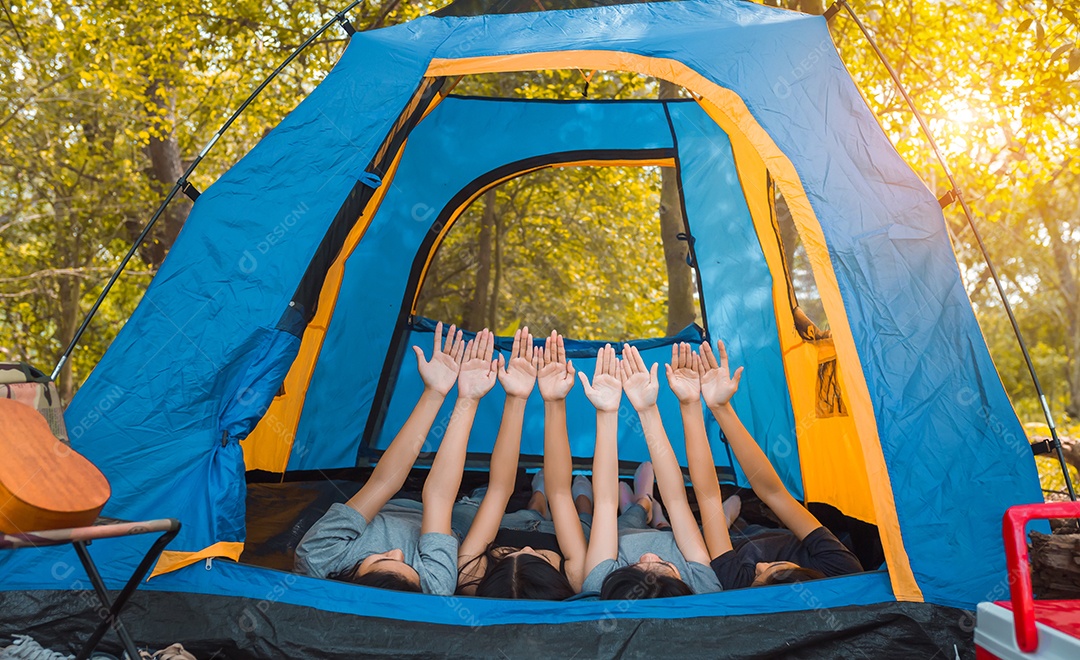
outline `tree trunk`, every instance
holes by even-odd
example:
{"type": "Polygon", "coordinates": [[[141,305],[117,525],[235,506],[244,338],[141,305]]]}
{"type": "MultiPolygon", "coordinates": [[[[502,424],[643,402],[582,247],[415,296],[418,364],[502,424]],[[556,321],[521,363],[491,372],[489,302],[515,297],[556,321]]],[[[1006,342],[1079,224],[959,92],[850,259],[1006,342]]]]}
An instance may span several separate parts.
{"type": "Polygon", "coordinates": [[[1080,599],[1080,564],[1076,561],[1080,554],[1080,534],[1058,534],[1048,535],[1032,531],[1030,556],[1032,571],[1032,584],[1035,595],[1041,599],[1080,599]]]}
{"type": "Polygon", "coordinates": [[[487,326],[488,296],[491,281],[493,232],[496,213],[496,194],[493,188],[483,194],[484,205],[477,244],[476,261],[477,265],[476,274],[476,284],[472,298],[467,308],[463,324],[466,330],[478,331],[487,326]]]}
{"type": "Polygon", "coordinates": [[[1074,328],[1067,341],[1066,348],[1068,352],[1067,359],[1067,377],[1070,396],[1065,411],[1072,420],[1080,420],[1080,329],[1076,329],[1080,323],[1076,318],[1080,313],[1073,307],[1070,311],[1074,328]]]}
{"type": "Polygon", "coordinates": [[[493,272],[489,306],[487,315],[490,328],[494,331],[499,324],[498,313],[498,307],[502,277],[502,250],[503,226],[501,214],[494,213],[492,231],[493,239],[493,253],[492,266],[493,272]]]}
{"type": "Polygon", "coordinates": [[[1064,329],[1067,372],[1066,377],[1069,393],[1069,400],[1065,412],[1074,420],[1080,419],[1080,283],[1074,270],[1075,254],[1071,255],[1064,236],[1068,229],[1059,222],[1047,216],[1055,211],[1051,208],[1040,213],[1043,226],[1047,231],[1063,303],[1062,310],[1066,320],[1064,329]]]}
{"type": "MultiPolygon", "coordinates": [[[[168,128],[168,134],[161,137],[152,134],[147,150],[151,163],[151,170],[155,184],[154,189],[164,196],[182,175],[184,170],[179,147],[174,128],[175,116],[175,97],[170,88],[156,81],[148,91],[148,96],[164,115],[159,126],[168,128]]],[[[155,268],[161,264],[177,237],[192,207],[191,199],[179,193],[169,205],[151,236],[150,242],[142,247],[140,255],[147,264],[155,268]]],[[[141,225],[130,228],[137,234],[141,229],[141,225]]]]}
{"type": "MultiPolygon", "coordinates": [[[[61,352],[70,344],[80,319],[80,306],[81,282],[79,277],[73,274],[62,274],[57,277],[58,300],[59,308],[57,336],[61,352]]],[[[56,224],[57,255],[60,267],[69,271],[79,269],[82,265],[79,258],[80,229],[71,225],[70,216],[63,202],[54,200],[53,206],[56,224]]],[[[73,355],[64,364],[58,376],[58,387],[61,399],[65,404],[69,403],[75,390],[73,378],[73,355]]],[[[47,370],[53,365],[42,365],[47,370]]]]}
{"type": "Polygon", "coordinates": [[[825,0],[797,0],[796,2],[790,3],[794,5],[791,9],[796,9],[808,14],[821,15],[825,12],[825,0]]]}
{"type": "MultiPolygon", "coordinates": [[[[693,296],[694,290],[692,270],[685,260],[690,246],[677,238],[678,234],[686,231],[686,224],[682,213],[680,188],[676,169],[667,167],[661,168],[660,225],[668,282],[668,316],[666,332],[668,336],[674,335],[698,319],[693,296]]],[[[659,98],[664,99],[679,98],[678,85],[665,81],[659,81],[659,98]]]]}

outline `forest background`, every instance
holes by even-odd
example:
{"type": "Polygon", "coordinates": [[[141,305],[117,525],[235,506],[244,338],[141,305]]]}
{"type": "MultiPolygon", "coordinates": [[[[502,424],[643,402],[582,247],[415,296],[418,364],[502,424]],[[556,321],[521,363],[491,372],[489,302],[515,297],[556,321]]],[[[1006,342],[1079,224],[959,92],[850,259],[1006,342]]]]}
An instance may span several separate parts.
{"type": "MultiPolygon", "coordinates": [[[[0,0],[0,361],[26,361],[49,372],[103,285],[166,192],[226,118],[262,79],[340,6],[312,0],[163,0],[150,11],[120,0],[0,0]]],[[[1080,436],[1080,23],[1078,0],[1019,3],[936,0],[852,1],[930,123],[970,204],[1024,331],[1053,411],[1066,435],[1080,436]]],[[[675,238],[681,221],[673,173],[653,168],[569,168],[532,173],[485,193],[450,233],[421,292],[420,311],[427,316],[503,332],[525,321],[541,332],[553,326],[572,337],[615,339],[672,334],[699,317],[692,270],[683,262],[687,248],[675,238]]],[[[306,96],[331,69],[347,42],[342,30],[330,30],[278,77],[212,150],[191,181],[204,190],[306,96]]],[[[1006,388],[1033,438],[1047,432],[1034,391],[988,269],[956,203],[944,211],[970,298],[1006,388]]],[[[950,188],[912,114],[851,20],[841,14],[830,25],[842,59],[899,152],[938,196],[950,188]]],[[[174,202],[117,285],[60,375],[61,394],[68,401],[121,329],[182,227],[192,204],[183,196],[174,202]]],[[[456,82],[455,94],[560,98],[649,98],[678,96],[681,89],[641,76],[608,72],[551,71],[471,77],[456,82]]],[[[356,29],[369,30],[410,20],[446,5],[444,0],[369,0],[349,14],[356,29]]],[[[785,245],[802,308],[821,327],[828,327],[815,298],[813,279],[793,237],[785,245]]],[[[822,0],[771,0],[766,3],[817,14],[826,8],[822,0]]],[[[1042,461],[1044,489],[1059,490],[1062,479],[1050,462],[1042,461]]]]}

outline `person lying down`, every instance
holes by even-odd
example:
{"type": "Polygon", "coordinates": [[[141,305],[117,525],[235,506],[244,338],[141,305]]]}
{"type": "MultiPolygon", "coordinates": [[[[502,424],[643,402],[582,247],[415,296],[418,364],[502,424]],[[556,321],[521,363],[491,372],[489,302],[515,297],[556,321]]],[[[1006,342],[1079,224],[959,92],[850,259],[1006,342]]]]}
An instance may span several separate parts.
{"type": "Polygon", "coordinates": [[[441,595],[458,593],[489,597],[561,600],[579,593],[591,504],[591,485],[583,476],[571,482],[571,463],[565,424],[565,397],[574,380],[555,366],[554,332],[544,349],[536,348],[527,327],[516,331],[508,365],[501,356],[492,362],[494,335],[485,329],[463,347],[462,334],[452,326],[443,345],[441,322],[436,328],[433,358],[428,362],[419,348],[414,347],[425,392],[360,492],[344,504],[336,504],[305,534],[296,551],[296,570],[307,575],[348,581],[368,586],[441,595]],[[542,472],[534,481],[535,492],[528,508],[508,515],[505,511],[515,486],[525,404],[536,384],[538,372],[542,397],[552,411],[561,410],[561,433],[554,434],[556,449],[544,452],[551,478],[545,489],[542,472]],[[490,482],[484,492],[452,504],[461,483],[468,439],[479,401],[498,379],[506,394],[504,413],[491,459],[490,482]],[[401,488],[455,379],[458,386],[457,403],[423,490],[422,502],[406,499],[389,499],[401,488]]]}
{"type": "Polygon", "coordinates": [[[516,332],[506,376],[499,379],[507,395],[504,412],[491,457],[489,485],[459,553],[459,594],[498,598],[564,600],[581,591],[587,537],[590,527],[592,507],[591,486],[585,477],[572,478],[572,464],[566,427],[565,398],[574,384],[572,368],[569,373],[562,339],[554,331],[542,348],[535,346],[527,327],[516,332]],[[506,513],[508,502],[515,489],[525,404],[537,382],[545,405],[544,468],[533,479],[533,493],[528,508],[512,513],[506,513]]]}
{"type": "MultiPolygon", "coordinates": [[[[613,348],[608,344],[598,352],[592,384],[581,375],[586,395],[597,409],[597,432],[593,463],[594,510],[592,534],[587,552],[584,591],[599,591],[602,599],[638,599],[721,591],[720,582],[709,566],[711,557],[688,503],[683,476],[663,426],[656,403],[658,394],[657,365],[647,368],[636,348],[624,345],[622,361],[618,359],[613,348]],[[638,414],[662,496],[667,506],[672,534],[648,526],[655,514],[650,499],[641,497],[638,502],[618,516],[620,502],[617,447],[618,409],[624,392],[638,414]]],[[[647,495],[639,477],[638,496],[647,495]]],[[[651,491],[651,476],[645,478],[651,491]]]]}
{"type": "Polygon", "coordinates": [[[343,504],[336,504],[306,533],[296,552],[298,572],[376,587],[443,595],[460,594],[488,597],[563,600],[581,592],[599,592],[604,599],[635,599],[685,595],[862,572],[858,559],[785,490],[770,462],[736,416],[730,402],[741,380],[742,368],[730,375],[725,347],[719,342],[719,363],[706,342],[695,352],[688,343],[673,345],[671,362],[665,366],[668,385],[679,400],[691,479],[703,522],[700,528],[688,504],[684,480],[656,405],[659,384],[656,363],[647,368],[636,348],[624,345],[621,361],[610,344],[599,350],[592,381],[577,373],[597,414],[592,485],[584,476],[573,477],[564,401],[573,387],[576,373],[556,331],[538,348],[526,327],[516,331],[509,360],[493,359],[494,337],[486,328],[466,344],[453,325],[444,340],[442,323],[436,326],[432,359],[413,346],[425,391],[360,492],[343,504]],[[702,399],[715,417],[756,492],[789,529],[732,537],[727,528],[737,514],[737,498],[723,502],[704,423],[702,399]],[[492,455],[489,486],[455,503],[461,483],[468,440],[479,401],[499,380],[507,399],[492,455]],[[505,513],[516,481],[525,405],[537,382],[544,402],[544,468],[533,480],[534,492],[527,509],[505,513]],[[419,501],[394,498],[415,462],[439,409],[456,381],[459,396],[419,501]],[[624,391],[638,415],[652,461],[638,468],[633,491],[619,481],[617,447],[619,408],[624,391]],[[653,495],[654,476],[668,510],[668,519],[653,495]]]}
{"type": "Polygon", "coordinates": [[[741,366],[731,375],[726,349],[722,341],[718,343],[719,362],[708,343],[703,343],[696,354],[688,344],[673,346],[672,362],[667,368],[669,382],[679,398],[682,409],[691,479],[702,514],[704,535],[712,557],[711,566],[724,589],[797,582],[862,572],[863,568],[856,556],[788,492],[769,460],[742,423],[731,404],[731,399],[737,391],[743,371],[741,366]],[[774,512],[787,529],[768,531],[732,542],[720,502],[720,490],[703,422],[699,397],[703,399],[716,420],[757,496],[774,512]]]}
{"type": "Polygon", "coordinates": [[[426,361],[422,349],[413,346],[424,389],[419,401],[359,492],[343,504],[335,504],[305,535],[296,549],[296,567],[299,572],[316,577],[337,579],[375,587],[450,596],[456,591],[458,546],[477,507],[470,500],[454,504],[462,477],[469,433],[475,416],[476,404],[493,386],[504,359],[492,360],[494,336],[485,329],[465,345],[461,332],[451,325],[444,344],[442,323],[436,326],[432,358],[426,361]],[[456,381],[459,397],[423,489],[422,502],[406,499],[390,499],[401,489],[425,441],[441,405],[456,381]]]}
{"type": "Polygon", "coordinates": [[[656,363],[648,370],[636,348],[626,345],[620,362],[609,345],[599,351],[592,385],[582,376],[586,394],[597,408],[597,442],[594,457],[595,514],[587,564],[586,590],[598,590],[604,599],[651,598],[802,581],[857,573],[864,570],[855,555],[788,493],[768,459],[740,421],[730,402],[742,377],[741,367],[731,376],[724,342],[718,342],[719,363],[706,341],[696,353],[688,343],[674,344],[670,363],[665,368],[668,384],[679,401],[691,479],[703,521],[704,540],[687,503],[682,474],[674,457],[656,406],[658,384],[656,363]],[[640,522],[633,526],[620,518],[616,524],[618,544],[614,545],[617,472],[615,430],[619,385],[639,415],[661,493],[668,506],[674,539],[657,536],[643,525],[650,512],[643,509],[640,522]],[[701,403],[703,398],[730,444],[755,493],[775,512],[787,529],[769,531],[732,541],[729,531],[731,521],[725,509],[706,432],[701,403]]]}

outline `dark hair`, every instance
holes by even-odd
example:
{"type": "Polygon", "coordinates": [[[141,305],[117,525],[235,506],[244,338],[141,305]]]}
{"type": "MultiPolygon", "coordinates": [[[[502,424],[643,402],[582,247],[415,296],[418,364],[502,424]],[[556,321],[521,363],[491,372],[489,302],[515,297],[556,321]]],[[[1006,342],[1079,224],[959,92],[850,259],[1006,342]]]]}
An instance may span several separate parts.
{"type": "Polygon", "coordinates": [[[667,575],[659,575],[632,565],[612,571],[604,580],[601,589],[600,598],[604,600],[633,600],[694,595],[693,591],[683,580],[667,575]]]}
{"type": "Polygon", "coordinates": [[[342,581],[369,587],[407,592],[422,593],[422,589],[420,585],[409,580],[397,573],[389,571],[370,571],[363,575],[359,575],[360,561],[352,567],[331,573],[326,577],[333,580],[342,581]]]}
{"type": "Polygon", "coordinates": [[[461,587],[475,586],[476,590],[475,595],[479,597],[515,599],[551,600],[561,601],[571,597],[576,593],[565,574],[540,557],[526,554],[506,555],[498,559],[493,558],[490,546],[488,551],[473,560],[477,561],[482,557],[487,556],[487,569],[483,577],[461,587]]]}
{"type": "Polygon", "coordinates": [[[797,567],[775,571],[766,578],[762,585],[790,584],[814,580],[822,579],[826,577],[822,572],[816,570],[803,567],[797,567]]]}

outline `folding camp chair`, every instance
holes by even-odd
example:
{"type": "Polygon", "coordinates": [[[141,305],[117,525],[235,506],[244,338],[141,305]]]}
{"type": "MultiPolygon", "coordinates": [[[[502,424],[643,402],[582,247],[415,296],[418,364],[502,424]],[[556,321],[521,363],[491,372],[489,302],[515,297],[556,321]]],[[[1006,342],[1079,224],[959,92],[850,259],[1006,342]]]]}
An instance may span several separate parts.
{"type": "Polygon", "coordinates": [[[101,518],[93,526],[15,534],[0,533],[0,550],[9,550],[60,545],[71,543],[74,547],[102,606],[108,613],[97,627],[76,656],[77,660],[86,660],[110,627],[114,629],[129,657],[134,660],[140,657],[137,647],[121,621],[120,614],[126,604],[164,549],[178,533],[181,527],[180,522],[174,519],[162,519],[140,522],[127,522],[101,518]],[[160,532],[161,536],[151,546],[115,600],[111,601],[105,584],[86,547],[94,540],[160,532]]]}

